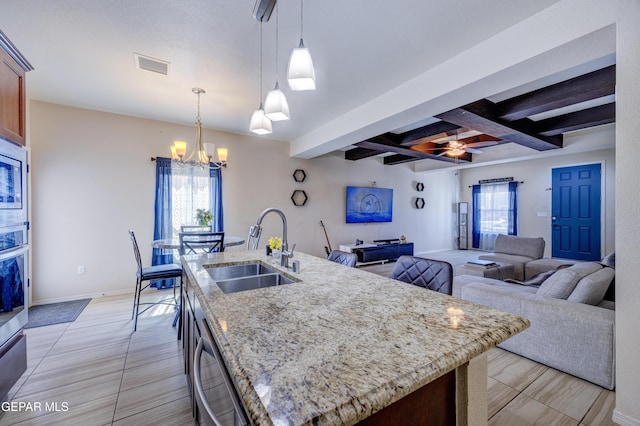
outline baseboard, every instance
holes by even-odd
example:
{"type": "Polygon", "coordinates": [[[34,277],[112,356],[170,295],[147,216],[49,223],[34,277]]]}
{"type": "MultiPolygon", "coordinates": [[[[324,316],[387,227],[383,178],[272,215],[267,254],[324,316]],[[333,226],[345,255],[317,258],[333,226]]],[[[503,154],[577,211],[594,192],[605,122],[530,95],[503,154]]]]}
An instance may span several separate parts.
{"type": "Polygon", "coordinates": [[[640,426],[640,420],[628,416],[621,413],[616,409],[615,408],[613,414],[612,419],[613,421],[621,426],[640,426]]]}
{"type": "Polygon", "coordinates": [[[76,300],[91,298],[100,298],[105,297],[118,296],[128,294],[132,294],[132,292],[128,290],[117,290],[115,291],[103,292],[71,296],[56,298],[44,299],[36,300],[32,301],[32,306],[54,303],[76,300]]]}

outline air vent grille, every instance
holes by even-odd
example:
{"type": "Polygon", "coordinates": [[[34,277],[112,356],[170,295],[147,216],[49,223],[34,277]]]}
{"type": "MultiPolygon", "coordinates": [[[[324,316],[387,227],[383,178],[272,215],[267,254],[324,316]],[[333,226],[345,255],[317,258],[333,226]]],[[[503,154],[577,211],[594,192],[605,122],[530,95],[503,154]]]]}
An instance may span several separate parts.
{"type": "Polygon", "coordinates": [[[136,68],[164,75],[167,75],[170,62],[164,61],[154,58],[134,53],[136,68]]]}

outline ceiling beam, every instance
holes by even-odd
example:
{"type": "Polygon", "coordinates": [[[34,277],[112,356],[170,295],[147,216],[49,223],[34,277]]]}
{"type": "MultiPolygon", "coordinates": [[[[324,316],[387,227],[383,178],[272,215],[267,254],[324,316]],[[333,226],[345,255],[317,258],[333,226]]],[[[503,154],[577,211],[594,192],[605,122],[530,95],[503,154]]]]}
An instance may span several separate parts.
{"type": "Polygon", "coordinates": [[[589,73],[552,85],[512,98],[496,104],[496,115],[501,119],[510,121],[517,120],[537,114],[610,95],[615,94],[615,64],[611,66],[589,73]]]}
{"type": "Polygon", "coordinates": [[[421,139],[438,136],[439,135],[459,129],[461,126],[443,121],[439,121],[416,129],[399,134],[398,144],[404,146],[411,146],[423,142],[421,139]]]}
{"type": "Polygon", "coordinates": [[[408,155],[421,154],[413,151],[408,148],[400,146],[395,142],[389,139],[386,135],[376,136],[356,144],[358,147],[372,150],[376,150],[382,152],[391,152],[408,155]]]}
{"type": "Polygon", "coordinates": [[[385,157],[384,158],[384,165],[393,165],[426,159],[430,159],[454,163],[465,163],[473,161],[470,153],[466,153],[458,157],[457,159],[446,155],[440,156],[433,155],[421,153],[416,153],[421,155],[420,156],[410,155],[412,156],[407,155],[397,154],[385,157]]]}
{"type": "Polygon", "coordinates": [[[345,151],[345,159],[354,161],[366,158],[384,153],[387,151],[382,151],[374,149],[371,149],[358,147],[345,151]]]}
{"type": "Polygon", "coordinates": [[[542,120],[535,122],[538,133],[544,136],[551,136],[595,126],[613,123],[615,122],[615,103],[611,103],[563,115],[542,120]]]}
{"type": "Polygon", "coordinates": [[[481,100],[447,112],[437,115],[436,117],[463,127],[467,127],[498,138],[506,142],[512,142],[540,151],[562,148],[562,135],[550,136],[539,136],[535,134],[534,121],[527,119],[519,120],[517,124],[498,119],[496,112],[496,104],[485,99],[481,100]]]}

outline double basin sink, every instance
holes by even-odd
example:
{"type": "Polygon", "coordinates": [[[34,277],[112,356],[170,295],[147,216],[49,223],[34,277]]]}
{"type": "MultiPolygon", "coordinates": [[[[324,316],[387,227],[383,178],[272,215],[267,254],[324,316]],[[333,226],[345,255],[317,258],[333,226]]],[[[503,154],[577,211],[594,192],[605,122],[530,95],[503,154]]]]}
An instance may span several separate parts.
{"type": "Polygon", "coordinates": [[[207,268],[208,273],[224,293],[232,293],[287,284],[296,282],[295,280],[283,275],[275,269],[268,266],[261,262],[242,264],[207,268]]]}

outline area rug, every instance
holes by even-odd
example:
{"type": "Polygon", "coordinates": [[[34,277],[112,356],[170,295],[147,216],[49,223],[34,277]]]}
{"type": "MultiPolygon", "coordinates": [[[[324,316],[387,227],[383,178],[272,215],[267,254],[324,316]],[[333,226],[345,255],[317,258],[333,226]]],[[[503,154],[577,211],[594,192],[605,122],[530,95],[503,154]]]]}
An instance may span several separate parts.
{"type": "Polygon", "coordinates": [[[28,313],[28,324],[23,328],[32,328],[50,325],[75,321],[80,314],[92,299],[83,299],[65,302],[54,303],[34,306],[29,308],[28,313]]]}

